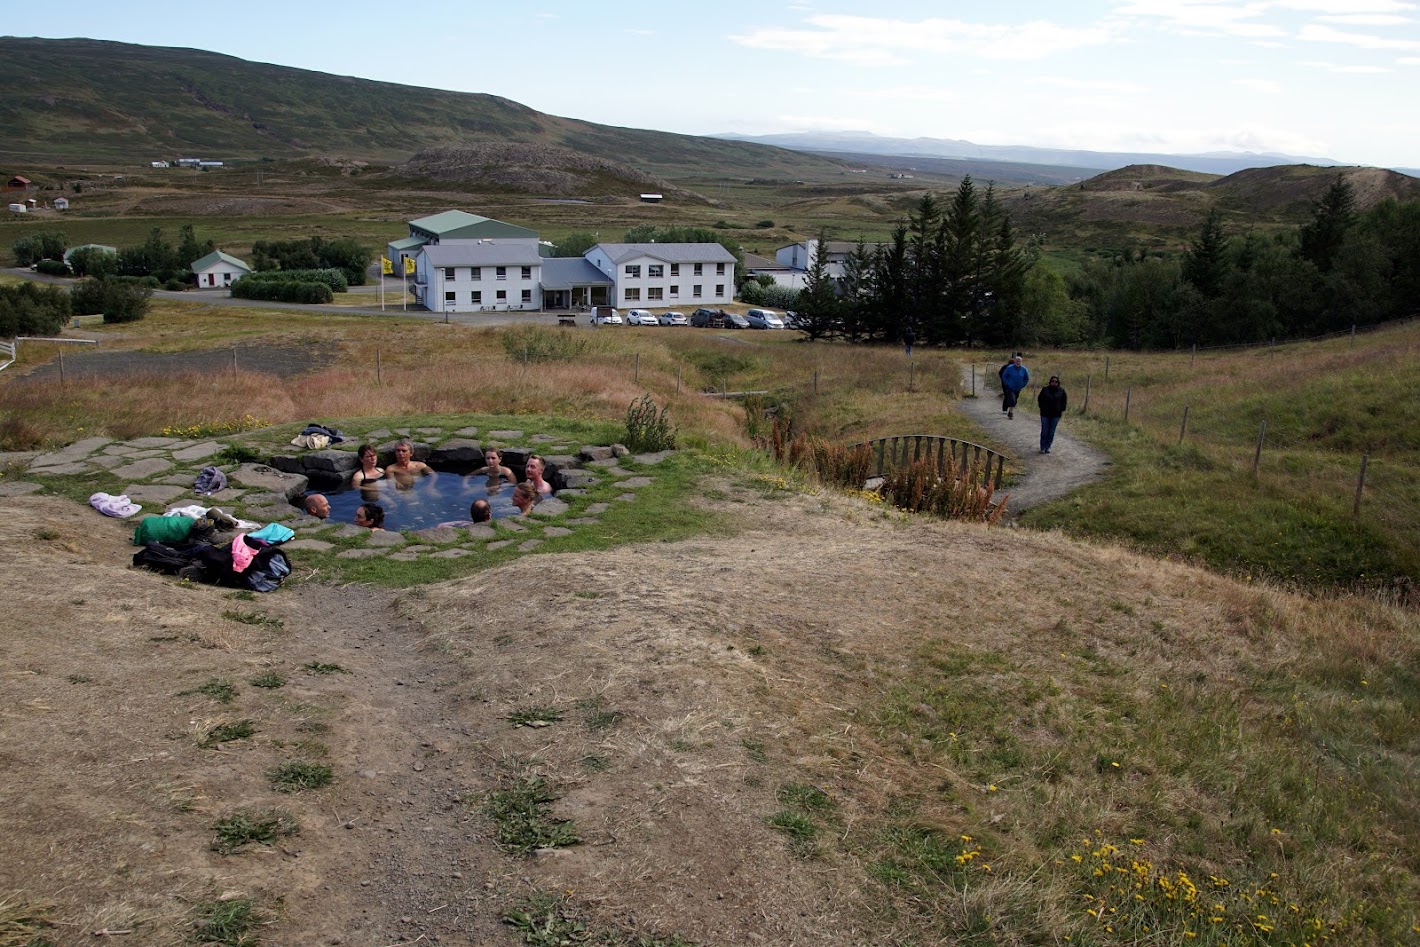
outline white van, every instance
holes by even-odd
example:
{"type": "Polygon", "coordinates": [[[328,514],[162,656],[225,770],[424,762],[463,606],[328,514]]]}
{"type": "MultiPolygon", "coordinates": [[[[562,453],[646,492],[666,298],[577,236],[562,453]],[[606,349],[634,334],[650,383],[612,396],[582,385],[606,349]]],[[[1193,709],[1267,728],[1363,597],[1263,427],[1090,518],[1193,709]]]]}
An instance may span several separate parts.
{"type": "Polygon", "coordinates": [[[603,306],[597,306],[592,308],[591,315],[591,322],[595,325],[618,325],[622,324],[622,319],[618,312],[615,308],[603,306]]]}
{"type": "Polygon", "coordinates": [[[785,329],[785,324],[777,313],[770,310],[751,308],[746,311],[745,316],[751,328],[762,329],[785,329]]]}

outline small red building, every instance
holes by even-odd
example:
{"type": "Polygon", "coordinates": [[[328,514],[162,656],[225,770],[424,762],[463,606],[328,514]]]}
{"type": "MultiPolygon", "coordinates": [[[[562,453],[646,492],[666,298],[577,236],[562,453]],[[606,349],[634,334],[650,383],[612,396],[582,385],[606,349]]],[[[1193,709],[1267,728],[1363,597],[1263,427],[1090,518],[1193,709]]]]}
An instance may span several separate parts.
{"type": "Polygon", "coordinates": [[[30,180],[22,176],[17,175],[8,180],[5,186],[5,191],[22,191],[31,189],[34,186],[30,180]]]}

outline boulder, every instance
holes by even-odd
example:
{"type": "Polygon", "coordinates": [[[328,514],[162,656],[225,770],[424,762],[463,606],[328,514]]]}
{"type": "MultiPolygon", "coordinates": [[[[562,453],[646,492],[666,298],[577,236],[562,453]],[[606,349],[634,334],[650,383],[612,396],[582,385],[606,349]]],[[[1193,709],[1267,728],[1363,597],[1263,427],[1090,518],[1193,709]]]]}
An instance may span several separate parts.
{"type": "Polygon", "coordinates": [[[229,476],[229,480],[239,483],[245,487],[264,490],[280,494],[289,502],[304,493],[309,482],[309,478],[303,475],[281,471],[265,464],[245,463],[238,466],[229,476]]]}
{"type": "Polygon", "coordinates": [[[599,482],[598,477],[588,471],[580,469],[572,469],[560,471],[560,478],[565,489],[582,489],[594,485],[599,482]]]}
{"type": "Polygon", "coordinates": [[[582,460],[587,461],[608,460],[614,456],[612,447],[608,446],[601,446],[589,445],[580,448],[578,455],[582,460]]]}
{"type": "Polygon", "coordinates": [[[477,440],[466,438],[453,438],[431,451],[428,462],[434,465],[453,467],[470,467],[474,469],[483,465],[483,457],[481,445],[477,440]]]}

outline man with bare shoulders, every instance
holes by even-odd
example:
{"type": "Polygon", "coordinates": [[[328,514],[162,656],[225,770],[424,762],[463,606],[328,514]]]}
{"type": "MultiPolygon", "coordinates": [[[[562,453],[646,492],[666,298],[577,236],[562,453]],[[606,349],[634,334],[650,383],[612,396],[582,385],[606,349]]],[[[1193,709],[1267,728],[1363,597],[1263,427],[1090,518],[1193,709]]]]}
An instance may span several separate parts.
{"type": "Polygon", "coordinates": [[[393,477],[400,486],[407,487],[418,477],[430,475],[435,473],[426,463],[413,459],[413,445],[406,439],[397,443],[394,449],[395,461],[385,468],[385,475],[393,477]]]}

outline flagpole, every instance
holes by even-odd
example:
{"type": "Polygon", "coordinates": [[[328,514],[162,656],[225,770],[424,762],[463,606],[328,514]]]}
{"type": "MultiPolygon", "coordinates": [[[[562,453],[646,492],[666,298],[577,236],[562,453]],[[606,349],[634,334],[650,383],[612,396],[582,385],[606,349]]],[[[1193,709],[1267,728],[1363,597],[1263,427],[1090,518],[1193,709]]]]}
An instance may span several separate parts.
{"type": "Polygon", "coordinates": [[[381,311],[384,312],[385,308],[385,278],[383,262],[381,267],[380,288],[380,293],[381,311]]]}

